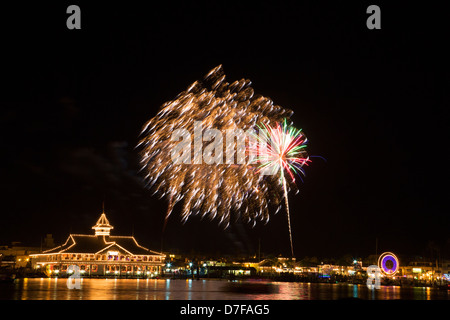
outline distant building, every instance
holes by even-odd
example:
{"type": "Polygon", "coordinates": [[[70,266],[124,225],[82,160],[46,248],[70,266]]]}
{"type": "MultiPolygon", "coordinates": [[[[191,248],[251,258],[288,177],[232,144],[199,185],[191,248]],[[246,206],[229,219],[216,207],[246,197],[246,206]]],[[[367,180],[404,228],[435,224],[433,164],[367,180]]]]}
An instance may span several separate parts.
{"type": "Polygon", "coordinates": [[[450,273],[450,260],[443,260],[434,262],[418,259],[418,260],[409,261],[408,265],[401,267],[403,275],[408,278],[413,278],[419,280],[435,280],[446,279],[450,273]]]}
{"type": "Polygon", "coordinates": [[[52,234],[46,234],[46,236],[43,241],[43,247],[46,248],[51,248],[55,247],[54,238],[53,240],[52,234]]]}
{"type": "Polygon", "coordinates": [[[31,255],[33,268],[43,270],[50,276],[68,276],[69,266],[74,265],[78,266],[82,275],[87,276],[128,276],[151,277],[160,274],[164,265],[165,255],[161,253],[147,249],[139,244],[133,236],[111,236],[110,232],[113,228],[108,221],[104,212],[103,212],[95,225],[91,228],[95,230],[95,235],[77,234],[70,234],[65,243],[59,246],[41,253],[31,255]]]}
{"type": "Polygon", "coordinates": [[[41,248],[37,247],[24,246],[19,242],[12,242],[10,246],[6,245],[0,246],[0,267],[8,266],[12,268],[24,268],[30,265],[30,254],[39,253],[41,248]]]}

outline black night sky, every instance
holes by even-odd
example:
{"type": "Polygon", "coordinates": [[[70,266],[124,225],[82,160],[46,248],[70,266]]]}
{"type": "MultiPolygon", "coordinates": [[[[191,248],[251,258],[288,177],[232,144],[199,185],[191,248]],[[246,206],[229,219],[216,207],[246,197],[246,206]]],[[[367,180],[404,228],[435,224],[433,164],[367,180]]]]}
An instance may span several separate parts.
{"type": "MultiPolygon", "coordinates": [[[[0,121],[2,131],[0,245],[16,241],[39,246],[42,237],[50,232],[59,244],[71,233],[91,233],[105,198],[107,215],[117,236],[134,233],[140,244],[160,251],[163,221],[167,204],[144,189],[143,176],[139,171],[138,136],[144,123],[156,114],[163,102],[170,100],[217,65],[222,64],[229,83],[244,78],[252,80],[254,91],[274,100],[275,104],[294,110],[293,123],[303,129],[309,140],[309,153],[326,158],[326,162],[316,158],[306,170],[305,182],[299,184],[300,194],[290,196],[295,255],[299,258],[306,256],[337,257],[346,254],[362,257],[375,253],[375,242],[378,237],[378,252],[391,251],[401,254],[426,255],[431,242],[446,252],[450,251],[448,188],[448,121],[449,91],[448,54],[445,50],[448,34],[438,6],[378,3],[381,9],[381,30],[367,30],[366,23],[368,2],[343,5],[312,1],[300,4],[274,2],[246,5],[230,2],[187,4],[144,5],[138,1],[94,5],[80,1],[82,30],[67,30],[66,25],[68,3],[48,4],[42,3],[2,6],[1,30],[2,56],[2,85],[0,121]]],[[[188,253],[256,253],[259,238],[262,253],[290,255],[286,216],[282,209],[267,225],[249,226],[238,222],[225,231],[214,221],[193,219],[182,225],[177,211],[171,216],[163,237],[163,249],[188,253]]]]}

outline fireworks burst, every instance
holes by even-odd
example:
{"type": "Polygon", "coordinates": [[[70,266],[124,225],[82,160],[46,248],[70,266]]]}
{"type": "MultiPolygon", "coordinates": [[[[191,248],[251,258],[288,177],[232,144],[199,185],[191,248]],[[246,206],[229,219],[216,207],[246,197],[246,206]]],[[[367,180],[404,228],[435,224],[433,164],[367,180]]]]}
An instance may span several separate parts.
{"type": "Polygon", "coordinates": [[[287,125],[286,119],[283,124],[277,123],[275,127],[263,124],[260,128],[259,134],[254,136],[258,142],[251,147],[249,151],[259,165],[258,173],[263,173],[267,175],[275,175],[279,176],[279,182],[282,186],[285,200],[287,217],[288,221],[290,239],[291,251],[292,256],[294,256],[293,250],[292,235],[290,220],[290,215],[288,197],[288,192],[285,172],[289,175],[293,184],[295,184],[295,174],[300,173],[304,175],[303,167],[310,161],[305,149],[306,147],[307,139],[302,132],[302,130],[287,125]]]}
{"type": "MultiPolygon", "coordinates": [[[[292,111],[273,104],[272,100],[260,95],[255,95],[250,80],[243,79],[230,84],[226,82],[222,66],[218,66],[210,71],[202,81],[196,81],[174,99],[163,104],[158,114],[144,125],[142,132],[143,137],[138,146],[143,146],[141,163],[149,185],[159,197],[168,199],[167,220],[177,203],[181,203],[181,218],[184,223],[193,215],[219,220],[219,224],[228,227],[233,212],[246,221],[255,224],[258,220],[268,223],[270,211],[278,212],[281,207],[283,193],[279,187],[284,186],[284,194],[286,199],[287,189],[284,171],[291,173],[301,170],[301,160],[296,161],[294,155],[303,154],[303,146],[297,132],[280,130],[278,137],[288,144],[288,137],[293,137],[292,146],[277,144],[284,149],[286,162],[281,163],[276,161],[266,162],[263,158],[258,158],[261,164],[276,170],[278,163],[285,169],[280,171],[283,183],[279,183],[280,176],[260,174],[260,168],[247,161],[250,149],[246,149],[247,158],[245,164],[227,163],[208,164],[204,163],[196,164],[174,163],[171,153],[179,142],[171,139],[173,131],[181,128],[195,134],[195,123],[201,123],[201,134],[210,129],[217,129],[224,133],[228,131],[240,132],[232,142],[227,141],[226,146],[238,150],[238,140],[247,139],[243,136],[247,130],[251,130],[262,124],[264,129],[275,128],[273,132],[267,131],[269,137],[276,138],[279,128],[277,124],[287,120],[292,115],[292,111]]],[[[211,143],[203,138],[201,148],[190,147],[189,157],[194,160],[211,143]]]]}

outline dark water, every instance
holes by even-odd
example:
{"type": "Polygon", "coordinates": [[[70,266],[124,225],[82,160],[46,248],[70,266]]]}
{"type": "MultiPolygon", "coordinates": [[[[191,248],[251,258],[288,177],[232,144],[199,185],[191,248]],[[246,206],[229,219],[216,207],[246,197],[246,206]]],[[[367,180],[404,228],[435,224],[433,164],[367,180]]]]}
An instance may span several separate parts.
{"type": "Polygon", "coordinates": [[[378,290],[370,290],[364,285],[311,283],[280,282],[266,283],[254,281],[250,282],[231,282],[224,280],[192,280],[120,279],[82,279],[80,289],[68,289],[67,284],[67,279],[32,278],[28,279],[18,279],[13,283],[0,283],[0,299],[5,300],[251,300],[332,300],[350,298],[357,298],[371,300],[405,299],[410,300],[448,300],[450,296],[450,291],[431,288],[408,288],[393,286],[383,286],[378,290]]]}

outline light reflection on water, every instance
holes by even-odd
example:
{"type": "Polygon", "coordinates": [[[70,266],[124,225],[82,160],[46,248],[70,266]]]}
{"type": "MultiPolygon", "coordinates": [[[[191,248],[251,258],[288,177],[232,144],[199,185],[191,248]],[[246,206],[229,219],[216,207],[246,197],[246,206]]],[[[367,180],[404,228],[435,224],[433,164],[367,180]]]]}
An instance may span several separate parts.
{"type": "MultiPolygon", "coordinates": [[[[370,290],[364,285],[313,283],[281,282],[274,282],[271,286],[274,290],[261,292],[257,290],[251,291],[237,292],[229,289],[230,282],[225,280],[199,280],[115,279],[81,279],[81,289],[67,289],[67,279],[34,278],[24,279],[18,279],[12,284],[0,283],[0,299],[25,300],[251,300],[331,300],[353,298],[372,300],[406,299],[411,300],[426,300],[449,299],[450,291],[431,288],[406,288],[394,286],[383,286],[378,290],[370,290]]],[[[255,282],[237,282],[237,285],[244,284],[260,284],[265,282],[253,281],[255,282]]]]}

